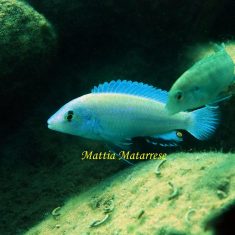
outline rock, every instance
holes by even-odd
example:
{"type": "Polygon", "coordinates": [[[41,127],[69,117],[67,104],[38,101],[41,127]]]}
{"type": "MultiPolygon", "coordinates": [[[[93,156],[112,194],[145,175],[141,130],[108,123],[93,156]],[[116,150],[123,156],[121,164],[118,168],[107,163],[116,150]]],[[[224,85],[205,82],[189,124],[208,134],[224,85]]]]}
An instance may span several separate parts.
{"type": "Polygon", "coordinates": [[[14,0],[1,0],[0,5],[0,92],[2,101],[0,107],[5,113],[8,118],[4,121],[5,123],[3,133],[4,136],[5,129],[14,129],[28,114],[30,107],[35,106],[36,99],[41,96],[40,92],[42,92],[43,82],[49,79],[44,75],[55,56],[57,48],[57,36],[54,29],[47,19],[36,11],[26,3],[14,0]],[[14,126],[10,127],[11,123],[14,126]]]}
{"type": "Polygon", "coordinates": [[[217,231],[218,226],[221,232],[221,221],[225,224],[226,221],[230,221],[229,229],[231,233],[222,232],[212,234],[234,234],[234,228],[232,224],[233,216],[231,212],[234,207],[235,185],[234,164],[235,166],[234,154],[225,154],[217,152],[199,153],[182,153],[172,154],[167,156],[167,160],[161,168],[161,178],[157,177],[154,172],[159,162],[153,161],[143,162],[133,167],[124,170],[114,175],[87,191],[76,195],[66,202],[61,210],[63,216],[60,220],[60,231],[54,229],[57,222],[51,216],[45,219],[28,231],[25,235],[44,234],[61,234],[61,230],[66,235],[91,233],[98,234],[114,234],[118,229],[121,230],[121,234],[135,234],[176,235],[211,235],[213,230],[217,231]],[[114,209],[110,214],[110,218],[105,224],[93,228],[89,228],[90,223],[102,217],[103,207],[91,208],[90,203],[93,198],[106,198],[111,194],[113,195],[114,209]],[[169,180],[180,192],[179,196],[169,200],[169,196],[171,192],[169,185],[169,180]],[[217,196],[217,187],[226,191],[227,196],[221,199],[217,196]],[[143,209],[145,211],[141,218],[136,218],[136,211],[143,209]],[[221,183],[227,185],[229,179],[229,186],[221,187],[221,183]],[[217,185],[215,181],[221,178],[221,180],[217,185]],[[128,209],[125,203],[130,203],[128,209]],[[133,191],[134,186],[138,189],[133,191]]]}
{"type": "Polygon", "coordinates": [[[6,77],[11,76],[15,79],[24,73],[39,71],[47,66],[50,62],[53,54],[54,54],[56,46],[56,34],[52,26],[45,17],[40,14],[27,4],[23,2],[14,0],[1,0],[0,9],[0,46],[1,50],[0,57],[0,77],[6,77]]]}

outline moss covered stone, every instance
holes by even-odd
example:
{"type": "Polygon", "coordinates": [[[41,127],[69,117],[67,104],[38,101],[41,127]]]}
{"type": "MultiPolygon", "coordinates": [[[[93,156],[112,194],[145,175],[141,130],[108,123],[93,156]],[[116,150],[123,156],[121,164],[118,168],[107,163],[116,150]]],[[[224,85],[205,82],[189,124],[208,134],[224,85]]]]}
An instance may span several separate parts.
{"type": "Polygon", "coordinates": [[[55,50],[56,40],[56,35],[50,23],[40,14],[24,2],[13,0],[1,0],[0,7],[0,46],[1,50],[0,55],[0,76],[7,76],[10,74],[27,72],[36,70],[38,71],[45,67],[50,61],[50,59],[55,50]]]}
{"type": "MultiPolygon", "coordinates": [[[[56,219],[50,214],[46,219],[30,230],[24,235],[63,234],[67,235],[80,234],[103,234],[168,235],[198,235],[229,234],[231,233],[214,233],[217,219],[215,216],[219,215],[221,221],[224,216],[224,209],[234,207],[235,185],[235,179],[234,170],[235,163],[234,154],[228,154],[210,152],[206,153],[180,153],[168,155],[167,160],[160,168],[161,174],[156,175],[155,170],[158,165],[158,161],[152,161],[144,162],[120,172],[89,190],[70,199],[60,209],[60,215],[56,219]],[[96,202],[110,201],[111,195],[114,207],[110,214],[109,219],[99,226],[88,227],[95,221],[103,219],[105,217],[103,204],[96,202]],[[169,181],[179,193],[178,197],[169,198],[172,192],[169,181]],[[218,195],[218,188],[224,194],[224,198],[218,195]],[[91,203],[94,203],[94,198],[96,203],[96,207],[90,207],[91,203]],[[140,210],[144,211],[141,216],[136,216],[140,210]]],[[[234,218],[231,215],[226,217],[226,221],[230,221],[234,218]]]]}

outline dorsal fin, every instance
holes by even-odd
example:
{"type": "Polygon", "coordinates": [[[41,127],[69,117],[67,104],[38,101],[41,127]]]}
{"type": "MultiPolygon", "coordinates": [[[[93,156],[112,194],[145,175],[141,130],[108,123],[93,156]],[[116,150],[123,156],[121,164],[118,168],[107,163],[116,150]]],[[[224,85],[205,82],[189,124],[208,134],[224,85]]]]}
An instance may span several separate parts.
{"type": "Polygon", "coordinates": [[[115,81],[107,82],[104,83],[94,87],[91,92],[94,93],[114,93],[129,94],[131,95],[143,97],[155,100],[161,102],[166,103],[168,95],[167,91],[155,88],[152,86],[143,83],[135,82],[124,80],[119,80],[115,81]]]}

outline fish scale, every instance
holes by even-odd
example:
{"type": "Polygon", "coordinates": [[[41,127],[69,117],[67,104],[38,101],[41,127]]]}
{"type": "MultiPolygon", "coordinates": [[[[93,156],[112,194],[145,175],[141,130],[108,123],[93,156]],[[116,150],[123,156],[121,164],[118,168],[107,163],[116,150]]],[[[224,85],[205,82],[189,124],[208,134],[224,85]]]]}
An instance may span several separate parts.
{"type": "Polygon", "coordinates": [[[110,131],[110,135],[112,134],[125,133],[129,138],[137,136],[149,136],[153,135],[157,133],[161,134],[172,130],[173,129],[182,129],[186,124],[188,117],[188,113],[182,113],[173,117],[173,118],[168,115],[163,103],[140,97],[122,94],[105,94],[93,94],[87,95],[86,100],[86,104],[88,108],[93,110],[102,128],[110,131]]]}

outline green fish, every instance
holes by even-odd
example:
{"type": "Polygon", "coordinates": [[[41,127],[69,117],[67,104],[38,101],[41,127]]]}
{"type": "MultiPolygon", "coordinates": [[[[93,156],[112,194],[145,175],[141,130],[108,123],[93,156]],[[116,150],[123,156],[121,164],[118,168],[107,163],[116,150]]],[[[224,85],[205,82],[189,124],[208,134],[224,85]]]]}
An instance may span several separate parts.
{"type": "Polygon", "coordinates": [[[224,46],[217,46],[216,50],[213,55],[206,57],[196,63],[189,69],[180,76],[170,89],[167,103],[166,107],[170,114],[174,114],[179,112],[193,109],[218,102],[228,98],[232,95],[225,92],[234,81],[234,65],[233,61],[226,51],[224,46]]]}

